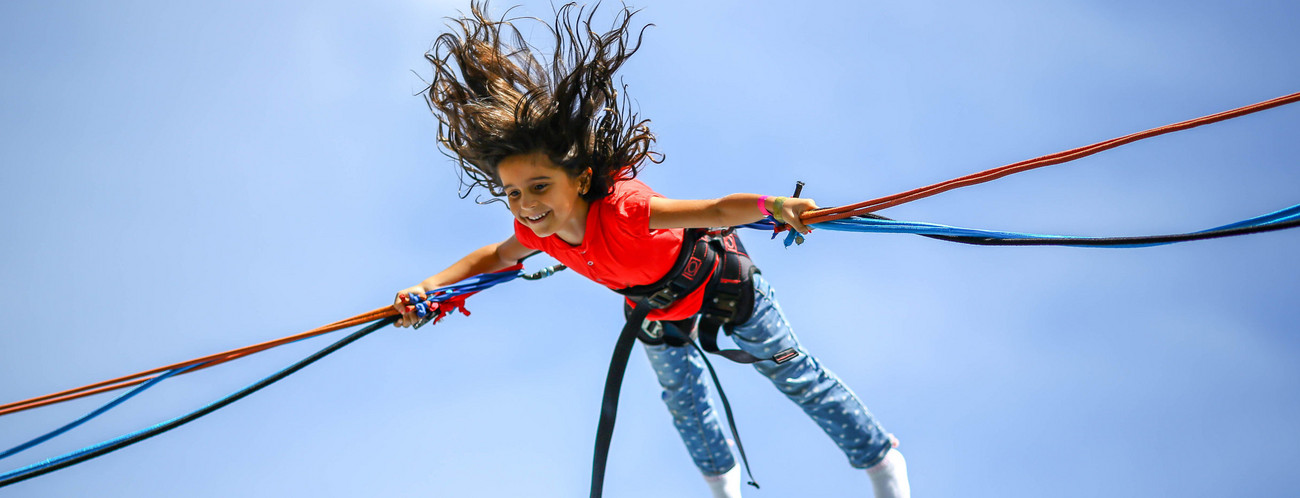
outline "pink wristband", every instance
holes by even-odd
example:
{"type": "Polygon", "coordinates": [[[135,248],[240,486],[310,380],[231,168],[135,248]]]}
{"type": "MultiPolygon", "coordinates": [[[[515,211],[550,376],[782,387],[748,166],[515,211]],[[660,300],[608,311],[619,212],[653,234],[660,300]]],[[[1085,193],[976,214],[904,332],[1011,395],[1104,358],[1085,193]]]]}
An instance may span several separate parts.
{"type": "Polygon", "coordinates": [[[773,216],[767,209],[765,205],[765,201],[770,196],[764,195],[759,197],[757,202],[759,210],[766,216],[773,216]]]}

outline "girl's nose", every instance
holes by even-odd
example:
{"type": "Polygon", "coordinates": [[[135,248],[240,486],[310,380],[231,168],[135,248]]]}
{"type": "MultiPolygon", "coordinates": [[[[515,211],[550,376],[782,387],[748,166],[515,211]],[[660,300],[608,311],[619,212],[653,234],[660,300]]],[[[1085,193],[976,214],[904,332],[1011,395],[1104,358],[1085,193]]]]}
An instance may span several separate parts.
{"type": "Polygon", "coordinates": [[[520,204],[521,208],[527,209],[535,207],[537,204],[537,199],[529,195],[526,194],[521,197],[520,204]]]}

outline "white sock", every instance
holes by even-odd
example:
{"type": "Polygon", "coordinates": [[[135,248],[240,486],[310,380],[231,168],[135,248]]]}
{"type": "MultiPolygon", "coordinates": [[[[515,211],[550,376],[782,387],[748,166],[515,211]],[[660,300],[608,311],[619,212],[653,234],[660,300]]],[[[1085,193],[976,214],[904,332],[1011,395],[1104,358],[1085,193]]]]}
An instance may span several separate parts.
{"type": "Polygon", "coordinates": [[[740,498],[742,479],[740,465],[737,464],[724,474],[713,476],[704,475],[704,477],[710,488],[714,498],[740,498]]]}
{"type": "Polygon", "coordinates": [[[873,484],[875,498],[910,498],[910,487],[907,475],[906,462],[902,454],[896,449],[891,448],[882,461],[866,470],[873,484]]]}

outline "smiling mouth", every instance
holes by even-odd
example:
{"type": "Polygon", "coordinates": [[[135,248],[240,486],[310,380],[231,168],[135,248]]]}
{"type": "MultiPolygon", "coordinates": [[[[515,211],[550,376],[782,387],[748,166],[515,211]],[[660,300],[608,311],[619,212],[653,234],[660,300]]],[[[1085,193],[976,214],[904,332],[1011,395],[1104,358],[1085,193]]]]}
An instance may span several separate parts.
{"type": "Polygon", "coordinates": [[[522,218],[528,222],[534,224],[539,222],[547,217],[552,211],[547,211],[540,214],[533,216],[523,216],[522,218]]]}

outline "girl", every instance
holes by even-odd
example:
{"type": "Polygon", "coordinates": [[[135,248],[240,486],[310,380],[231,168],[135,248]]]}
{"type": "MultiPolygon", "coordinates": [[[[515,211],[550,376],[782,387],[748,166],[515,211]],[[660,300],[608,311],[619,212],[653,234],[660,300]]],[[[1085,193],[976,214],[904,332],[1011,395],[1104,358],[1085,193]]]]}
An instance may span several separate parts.
{"type": "MultiPolygon", "coordinates": [[[[513,217],[514,236],[478,249],[444,270],[399,293],[393,307],[404,313],[397,326],[410,326],[418,320],[399,296],[429,291],[481,273],[502,270],[539,249],[592,281],[617,291],[666,284],[680,271],[688,228],[731,227],[757,221],[769,214],[804,234],[810,230],[800,222],[800,214],[818,207],[813,200],[740,194],[705,200],[679,200],[662,197],[634,178],[647,159],[660,163],[662,156],[650,150],[655,140],[646,121],[630,110],[626,95],[620,102],[613,78],[620,66],[639,49],[643,30],[632,40],[632,9],[622,8],[611,30],[601,35],[591,29],[592,14],[569,4],[559,8],[554,25],[545,25],[557,44],[550,59],[539,59],[510,20],[493,20],[485,14],[485,5],[474,2],[469,16],[452,20],[460,31],[442,34],[427,57],[435,75],[424,96],[439,121],[439,143],[458,164],[465,198],[474,187],[486,188],[498,200],[503,197],[513,217]]],[[[853,467],[867,470],[878,498],[910,496],[905,463],[893,437],[884,431],[853,392],[800,346],[768,282],[754,273],[744,288],[754,299],[740,299],[746,308],[726,327],[742,350],[760,359],[788,350],[799,352],[791,361],[756,361],[755,368],[805,411],[844,451],[853,467]]],[[[741,476],[702,379],[703,361],[695,348],[659,343],[644,346],[677,430],[715,497],[740,497],[741,476]]],[[[644,327],[689,337],[705,300],[717,288],[697,284],[650,308],[644,327]]]]}

